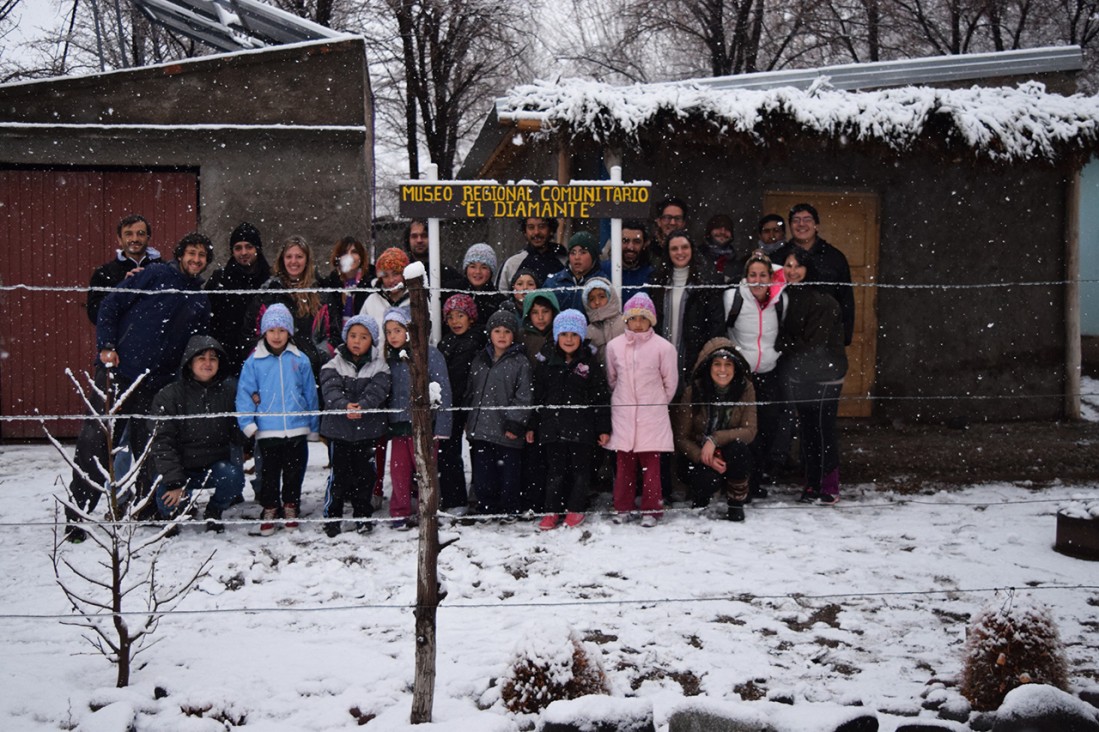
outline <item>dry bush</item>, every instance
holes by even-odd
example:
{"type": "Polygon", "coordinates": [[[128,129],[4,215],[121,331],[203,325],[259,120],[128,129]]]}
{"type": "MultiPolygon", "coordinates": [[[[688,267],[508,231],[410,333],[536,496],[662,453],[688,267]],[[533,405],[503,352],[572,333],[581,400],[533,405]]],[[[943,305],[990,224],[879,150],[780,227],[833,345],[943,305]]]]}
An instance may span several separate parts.
{"type": "Polygon", "coordinates": [[[964,652],[961,691],[976,711],[990,711],[998,708],[1009,691],[1023,684],[1036,683],[1051,685],[1063,690],[1067,688],[1067,667],[1063,646],[1049,608],[1036,601],[1012,595],[999,607],[988,606],[976,614],[967,629],[967,639],[964,652]]]}
{"type": "Polygon", "coordinates": [[[573,631],[567,630],[554,638],[528,639],[519,650],[503,683],[501,695],[506,707],[513,713],[537,714],[554,701],[576,698],[592,694],[609,694],[609,687],[606,675],[598,658],[590,653],[573,631]]]}

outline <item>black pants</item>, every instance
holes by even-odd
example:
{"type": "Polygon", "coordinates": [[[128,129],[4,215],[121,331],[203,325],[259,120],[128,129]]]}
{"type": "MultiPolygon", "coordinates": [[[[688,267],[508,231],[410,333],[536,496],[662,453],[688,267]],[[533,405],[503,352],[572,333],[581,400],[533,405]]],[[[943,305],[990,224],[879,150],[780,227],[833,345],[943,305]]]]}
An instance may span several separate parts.
{"type": "Polygon", "coordinates": [[[463,450],[465,438],[464,431],[466,416],[465,412],[457,412],[454,417],[450,439],[440,441],[438,458],[440,497],[440,507],[443,511],[468,506],[467,484],[463,456],[463,450]]]}
{"type": "Polygon", "coordinates": [[[266,509],[277,508],[284,504],[300,505],[301,490],[308,458],[308,447],[305,435],[288,438],[269,438],[258,440],[263,456],[260,503],[266,509]]]}
{"type": "Polygon", "coordinates": [[[806,475],[807,487],[815,491],[820,491],[823,477],[840,467],[837,434],[837,418],[842,382],[801,382],[791,380],[789,384],[790,398],[796,401],[801,448],[806,475]]]}
{"type": "Polygon", "coordinates": [[[751,444],[752,460],[752,469],[749,478],[751,487],[756,488],[760,486],[762,476],[771,460],[775,441],[779,435],[781,421],[785,407],[781,402],[784,398],[784,384],[777,368],[769,372],[753,374],[757,402],[772,402],[768,404],[756,404],[757,434],[751,444]]]}
{"type": "Polygon", "coordinates": [[[590,486],[590,478],[595,449],[594,445],[560,442],[552,442],[545,445],[545,454],[548,471],[546,478],[544,509],[546,513],[581,513],[586,510],[590,486]]]}
{"type": "Polygon", "coordinates": [[[339,518],[343,516],[345,500],[350,500],[354,518],[369,518],[373,512],[372,499],[374,482],[376,477],[374,462],[375,439],[353,442],[338,440],[330,440],[330,457],[332,476],[325,499],[323,516],[327,518],[339,518]]]}
{"type": "MultiPolygon", "coordinates": [[[[108,476],[113,462],[111,451],[116,445],[108,446],[108,438],[105,432],[106,421],[86,419],[77,438],[74,459],[76,466],[69,489],[73,501],[82,511],[94,511],[110,480],[108,476]],[[86,480],[81,473],[91,479],[86,480]]],[[[135,463],[145,450],[150,438],[150,424],[144,417],[125,420],[116,420],[114,428],[114,441],[119,441],[124,429],[128,427],[130,447],[135,463]]],[[[102,393],[111,393],[112,402],[133,383],[114,371],[97,366],[94,383],[102,393]],[[114,376],[113,386],[109,381],[108,376],[114,376]]],[[[126,399],[118,413],[141,415],[148,414],[156,390],[141,383],[126,399]]],[[[145,462],[137,478],[136,493],[139,498],[148,494],[152,480],[152,459],[145,462]]],[[[104,414],[106,410],[104,400],[92,390],[87,396],[96,414],[104,414]]],[[[65,509],[68,520],[79,520],[78,515],[71,509],[65,509]]],[[[115,487],[122,477],[115,476],[115,487]]]]}
{"type": "Polygon", "coordinates": [[[752,452],[748,446],[738,440],[725,445],[718,449],[726,464],[726,472],[721,474],[701,463],[690,463],[688,468],[692,505],[697,508],[705,507],[709,504],[713,495],[720,490],[726,493],[726,497],[731,501],[743,501],[747,495],[736,496],[729,488],[729,484],[742,483],[748,479],[752,469],[752,452]]]}

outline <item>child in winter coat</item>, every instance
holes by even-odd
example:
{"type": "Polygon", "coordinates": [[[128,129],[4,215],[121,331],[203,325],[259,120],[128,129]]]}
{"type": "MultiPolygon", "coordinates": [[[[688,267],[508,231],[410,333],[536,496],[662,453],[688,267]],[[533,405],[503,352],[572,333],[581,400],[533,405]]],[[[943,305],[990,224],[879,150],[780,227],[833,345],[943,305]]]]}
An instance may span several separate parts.
{"type": "Polygon", "coordinates": [[[633,510],[637,486],[637,471],[640,466],[643,475],[642,512],[642,527],[654,527],[662,515],[663,504],[660,471],[660,452],[672,452],[674,445],[668,406],[675,395],[678,384],[678,355],[674,346],[655,332],[657,318],[652,299],[639,292],[626,302],[624,314],[627,330],[608,344],[606,352],[607,379],[612,391],[611,407],[612,435],[606,447],[617,452],[617,474],[614,487],[614,506],[620,516],[633,510]]]}
{"type": "MultiPolygon", "coordinates": [[[[447,299],[443,308],[443,314],[447,327],[438,347],[446,362],[452,393],[460,398],[465,394],[473,359],[486,345],[486,337],[482,329],[475,326],[478,314],[473,298],[465,294],[455,294],[447,299]]],[[[440,504],[442,510],[458,515],[464,515],[468,507],[468,500],[463,453],[463,436],[466,420],[466,412],[458,411],[453,414],[451,438],[442,442],[439,450],[440,504]]]]}
{"type": "Polygon", "coordinates": [[[552,336],[553,321],[560,309],[556,295],[550,290],[536,290],[526,293],[524,298],[522,323],[523,327],[522,341],[528,357],[533,363],[536,356],[552,336]]]}
{"type": "Polygon", "coordinates": [[[588,323],[587,336],[592,345],[596,347],[600,364],[605,365],[605,354],[607,342],[625,333],[625,323],[622,317],[622,310],[619,297],[611,282],[601,277],[591,279],[584,287],[583,296],[588,323]]]}
{"type": "Polygon", "coordinates": [[[478,324],[484,326],[488,320],[506,300],[506,294],[502,293],[493,285],[497,264],[495,250],[487,243],[475,243],[468,248],[463,258],[462,271],[465,280],[464,287],[471,293],[476,305],[478,314],[478,324]]]}
{"type": "Polygon", "coordinates": [[[543,408],[534,414],[526,441],[533,443],[536,435],[546,454],[545,516],[538,527],[543,531],[556,528],[561,513],[566,513],[565,526],[575,527],[583,521],[596,447],[605,445],[610,437],[609,391],[604,371],[596,355],[596,350],[585,338],[588,322],[579,310],[569,309],[558,314],[553,323],[554,342],[537,355],[534,382],[534,402],[543,408]]]}
{"type": "Polygon", "coordinates": [[[505,309],[494,314],[487,323],[489,343],[473,360],[464,405],[471,408],[467,417],[466,430],[472,443],[471,455],[473,485],[480,511],[487,514],[504,513],[515,515],[524,510],[524,498],[521,494],[521,453],[532,401],[531,367],[521,344],[516,343],[519,329],[518,319],[505,309]]]}
{"type": "Polygon", "coordinates": [[[525,297],[528,292],[539,289],[541,281],[537,274],[532,270],[521,266],[516,272],[509,283],[510,295],[501,306],[509,309],[518,316],[522,318],[525,297]]]}
{"type": "MultiPolygon", "coordinates": [[[[320,384],[326,411],[320,421],[320,434],[328,439],[332,472],[324,503],[325,533],[331,538],[340,534],[345,500],[350,500],[354,519],[368,518],[373,514],[372,491],[375,480],[374,453],[376,441],[386,434],[387,422],[384,413],[373,412],[383,406],[389,395],[390,376],[385,359],[378,357],[379,326],[371,316],[359,314],[347,319],[342,330],[342,342],[333,358],[321,368],[320,384]]],[[[362,520],[357,527],[360,532],[370,531],[373,525],[362,520]]]]}
{"type": "Polygon", "coordinates": [[[274,533],[280,505],[286,529],[297,529],[301,489],[308,457],[307,438],[317,440],[319,427],[317,386],[309,359],[290,340],[294,330],[294,321],[288,307],[276,302],[267,308],[261,319],[262,338],[244,364],[236,393],[236,407],[239,425],[246,437],[254,436],[263,455],[260,500],[263,507],[260,530],[263,537],[274,533]]]}
{"type": "MultiPolygon", "coordinates": [[[[412,435],[410,351],[408,328],[412,317],[405,308],[396,308],[386,312],[384,324],[386,343],[386,356],[392,376],[392,385],[389,403],[390,474],[392,489],[390,504],[390,513],[395,529],[408,530],[417,525],[412,513],[412,493],[415,468],[414,440],[412,435]]],[[[428,345],[428,364],[429,382],[439,384],[440,399],[433,416],[433,432],[436,451],[440,440],[446,440],[451,436],[452,401],[450,384],[443,356],[435,347],[428,345]]]]}

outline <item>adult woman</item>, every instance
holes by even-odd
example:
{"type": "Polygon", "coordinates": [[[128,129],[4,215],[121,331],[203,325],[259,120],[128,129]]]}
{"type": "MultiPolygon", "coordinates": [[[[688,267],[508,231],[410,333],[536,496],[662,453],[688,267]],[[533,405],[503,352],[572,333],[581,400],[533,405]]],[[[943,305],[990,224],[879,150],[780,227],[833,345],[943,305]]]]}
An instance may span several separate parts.
{"type": "Polygon", "coordinates": [[[749,376],[748,365],[729,339],[718,337],[707,342],[700,353],[688,385],[672,410],[677,452],[687,457],[692,502],[695,507],[705,507],[716,490],[724,486],[728,505],[727,520],[744,521],[744,503],[748,496],[748,478],[751,462],[750,444],[756,436],[755,393],[749,376]]]}
{"type": "Polygon", "coordinates": [[[752,444],[753,467],[750,482],[750,497],[755,498],[767,497],[767,490],[762,486],[771,482],[770,476],[776,467],[786,462],[781,455],[772,455],[772,449],[778,430],[783,408],[781,404],[783,388],[778,368],[779,355],[775,348],[786,298],[781,277],[774,282],[771,259],[758,252],[751,255],[744,266],[744,277],[737,286],[726,291],[724,297],[727,333],[747,362],[754,376],[755,394],[760,403],[757,407],[758,433],[752,444]]]}
{"type": "Polygon", "coordinates": [[[330,294],[331,299],[336,303],[342,325],[343,321],[359,313],[370,291],[360,287],[361,283],[370,281],[370,270],[367,253],[364,245],[352,236],[346,236],[334,244],[329,259],[333,271],[319,282],[319,286],[334,289],[339,288],[343,292],[330,294]]]}
{"type": "Polygon", "coordinates": [[[838,405],[847,363],[844,347],[844,325],[839,304],[835,299],[815,286],[799,286],[816,281],[813,262],[808,252],[795,248],[790,251],[784,263],[785,278],[789,284],[789,306],[781,325],[777,348],[782,354],[783,371],[789,396],[796,406],[805,472],[806,486],[800,500],[806,503],[818,502],[825,505],[833,505],[839,500],[839,458],[836,431],[838,405]]]}
{"type": "Polygon", "coordinates": [[[245,323],[253,343],[259,336],[258,326],[266,308],[275,303],[283,303],[290,311],[294,320],[294,332],[291,342],[309,359],[316,379],[322,365],[329,360],[340,342],[341,319],[335,302],[325,293],[315,292],[319,285],[311,249],[305,239],[299,236],[291,236],[283,242],[273,268],[273,275],[262,287],[251,305],[245,323]]]}
{"type": "Polygon", "coordinates": [[[684,387],[689,373],[704,345],[711,338],[722,335],[722,320],[718,315],[721,305],[717,287],[720,281],[712,265],[698,251],[688,230],[678,229],[669,234],[661,260],[649,280],[648,288],[652,295],[659,325],[659,334],[675,346],[679,356],[680,390],[684,387]]]}

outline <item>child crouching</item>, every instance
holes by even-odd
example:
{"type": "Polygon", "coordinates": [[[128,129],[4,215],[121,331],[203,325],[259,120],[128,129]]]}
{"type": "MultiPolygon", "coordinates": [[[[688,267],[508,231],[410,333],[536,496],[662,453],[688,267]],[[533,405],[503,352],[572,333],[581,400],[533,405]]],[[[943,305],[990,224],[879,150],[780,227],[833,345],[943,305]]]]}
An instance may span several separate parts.
{"type": "Polygon", "coordinates": [[[308,458],[307,438],[317,440],[319,427],[317,387],[310,360],[289,341],[295,329],[293,319],[286,306],[276,303],[267,308],[261,319],[262,338],[244,364],[236,393],[236,407],[239,425],[246,437],[255,436],[262,455],[260,503],[263,507],[260,530],[262,537],[274,534],[280,503],[286,529],[297,529],[301,490],[308,458]]]}
{"type": "MultiPolygon", "coordinates": [[[[363,520],[373,514],[372,491],[376,477],[374,458],[376,441],[387,433],[386,414],[374,411],[383,406],[389,395],[391,377],[385,360],[378,355],[379,326],[371,315],[356,315],[345,322],[342,333],[343,343],[332,358],[320,370],[320,386],[327,412],[321,418],[320,433],[329,440],[332,473],[324,504],[325,532],[330,538],[340,534],[345,500],[350,500],[354,518],[363,520]]],[[[372,526],[369,522],[360,522],[357,529],[368,532],[372,526]]]]}

